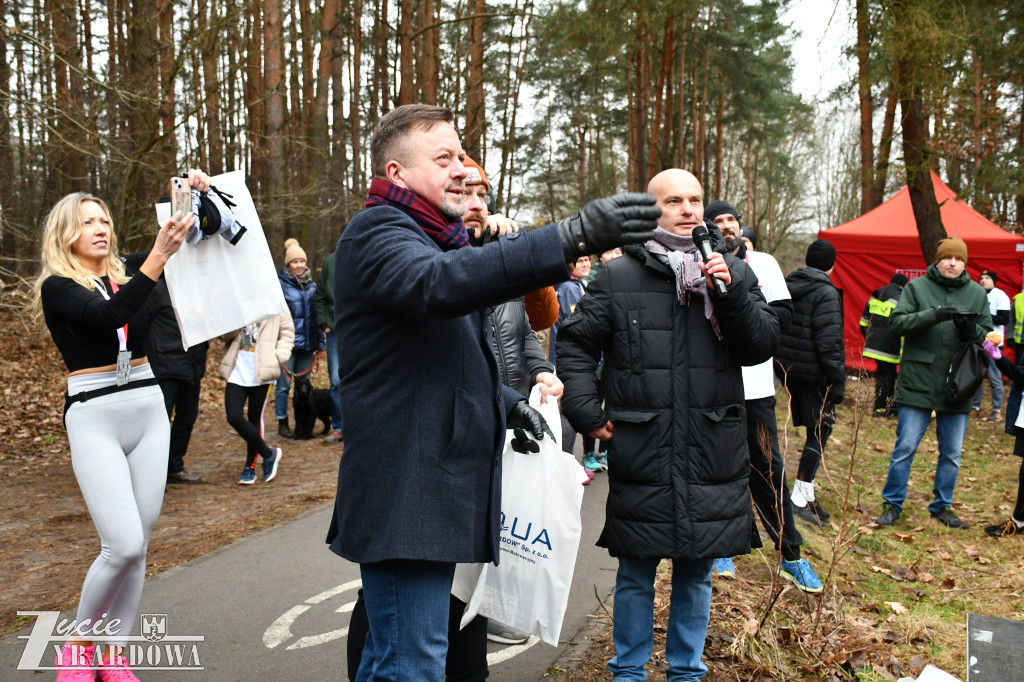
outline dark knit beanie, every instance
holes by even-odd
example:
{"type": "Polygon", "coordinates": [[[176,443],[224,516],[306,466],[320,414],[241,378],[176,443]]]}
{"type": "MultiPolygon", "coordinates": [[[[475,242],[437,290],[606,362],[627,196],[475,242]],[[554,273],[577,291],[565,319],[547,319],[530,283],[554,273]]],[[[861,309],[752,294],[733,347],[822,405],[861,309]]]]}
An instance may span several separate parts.
{"type": "Polygon", "coordinates": [[[757,247],[757,237],[756,233],[752,228],[744,225],[741,229],[741,238],[745,238],[749,239],[753,248],[756,249],[757,247]]]}
{"type": "Polygon", "coordinates": [[[733,205],[728,202],[720,200],[716,200],[707,205],[704,212],[704,218],[713,222],[716,217],[725,214],[732,214],[739,222],[739,216],[737,211],[733,205]]]}
{"type": "Polygon", "coordinates": [[[822,239],[818,239],[809,245],[805,259],[807,266],[815,268],[826,272],[834,266],[836,258],[836,252],[834,246],[829,242],[822,239]]]}
{"type": "Polygon", "coordinates": [[[895,273],[890,280],[890,284],[894,284],[903,287],[907,284],[908,278],[904,274],[900,273],[895,273]]]}
{"type": "Polygon", "coordinates": [[[998,284],[998,278],[995,272],[989,270],[985,270],[980,273],[979,278],[986,275],[992,279],[994,285],[998,284]]]}
{"type": "Polygon", "coordinates": [[[952,257],[957,257],[966,263],[968,259],[968,252],[966,243],[958,237],[949,237],[939,241],[936,254],[935,262],[937,263],[945,258],[952,257]]]}

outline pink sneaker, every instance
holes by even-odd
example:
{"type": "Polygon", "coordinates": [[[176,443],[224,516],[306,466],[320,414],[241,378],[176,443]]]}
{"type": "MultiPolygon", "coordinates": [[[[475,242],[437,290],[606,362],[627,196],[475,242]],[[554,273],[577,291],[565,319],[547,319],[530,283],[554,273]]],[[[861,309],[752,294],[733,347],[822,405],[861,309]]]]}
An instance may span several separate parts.
{"type": "Polygon", "coordinates": [[[596,472],[584,469],[587,476],[587,480],[581,484],[584,486],[588,485],[596,476],[596,472]]]}
{"type": "Polygon", "coordinates": [[[97,679],[101,682],[141,682],[133,673],[126,658],[121,654],[111,654],[108,648],[108,652],[103,656],[101,665],[98,669],[98,675],[97,679]]]}
{"type": "Polygon", "coordinates": [[[55,665],[58,669],[56,678],[56,682],[94,682],[94,676],[92,662],[95,646],[78,644],[67,642],[61,650],[55,660],[55,665]]]}

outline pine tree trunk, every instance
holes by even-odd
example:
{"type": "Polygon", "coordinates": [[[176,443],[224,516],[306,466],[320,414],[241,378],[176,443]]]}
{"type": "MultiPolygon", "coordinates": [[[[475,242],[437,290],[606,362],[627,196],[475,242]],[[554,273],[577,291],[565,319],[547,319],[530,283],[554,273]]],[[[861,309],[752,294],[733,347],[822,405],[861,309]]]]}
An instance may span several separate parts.
{"type": "Polygon", "coordinates": [[[79,126],[85,120],[83,87],[81,75],[81,50],[77,40],[77,0],[49,0],[49,11],[52,21],[54,60],[56,123],[57,139],[50,147],[52,167],[57,171],[56,194],[61,196],[82,186],[86,178],[86,156],[82,145],[83,139],[79,126]]]}
{"type": "Polygon", "coordinates": [[[401,0],[401,11],[398,32],[399,36],[400,62],[399,75],[400,79],[398,103],[399,106],[412,103],[414,90],[413,86],[414,66],[413,43],[413,23],[414,5],[413,0],[401,0]]]}
{"type": "Polygon", "coordinates": [[[217,68],[220,58],[218,46],[222,37],[216,9],[217,3],[207,0],[200,2],[199,15],[206,18],[206,33],[201,36],[203,88],[207,125],[208,172],[214,176],[225,172],[225,164],[222,116],[217,68]]]}
{"type": "Polygon", "coordinates": [[[921,85],[914,80],[914,68],[905,57],[895,62],[896,77],[901,89],[900,100],[902,114],[903,152],[906,164],[909,193],[925,263],[934,262],[938,242],[946,236],[930,173],[930,155],[927,151],[921,85]]]}
{"type": "Polygon", "coordinates": [[[724,138],[724,125],[726,97],[724,91],[719,93],[716,115],[715,144],[715,165],[714,188],[714,198],[718,199],[722,197],[722,177],[724,138]]]}
{"type": "MultiPolygon", "coordinates": [[[[361,99],[362,85],[361,81],[363,44],[361,23],[362,9],[362,0],[352,0],[351,6],[353,18],[351,32],[351,77],[350,100],[350,126],[352,165],[352,191],[358,198],[366,193],[366,184],[362,164],[362,129],[361,125],[362,111],[362,103],[361,99]]],[[[339,62],[342,57],[338,55],[339,62]]]]}
{"type": "Polygon", "coordinates": [[[253,184],[252,191],[254,199],[260,203],[265,193],[266,173],[266,105],[264,97],[264,84],[262,67],[263,55],[262,6],[258,3],[251,3],[249,7],[247,26],[247,36],[245,94],[245,102],[247,114],[247,138],[249,142],[251,169],[249,176],[253,184]]]}
{"type": "Polygon", "coordinates": [[[421,92],[421,101],[427,104],[436,105],[438,93],[438,53],[439,27],[436,22],[434,0],[421,0],[420,15],[420,29],[422,37],[422,54],[419,81],[421,92]]]}
{"type": "Polygon", "coordinates": [[[280,0],[265,0],[263,9],[264,13],[263,32],[264,37],[263,74],[266,103],[266,194],[263,199],[268,219],[265,227],[272,252],[279,251],[285,235],[280,205],[283,200],[284,182],[284,142],[283,138],[285,85],[283,79],[281,53],[283,41],[280,0]]]}
{"type": "MultiPolygon", "coordinates": [[[[113,223],[122,225],[119,236],[123,239],[128,250],[133,247],[132,235],[138,231],[146,242],[151,236],[150,228],[153,220],[152,203],[167,191],[163,186],[167,171],[159,172],[152,160],[159,137],[159,117],[153,115],[159,106],[159,64],[157,50],[157,7],[151,0],[132,0],[131,15],[128,21],[128,59],[124,82],[132,97],[131,103],[128,107],[126,131],[129,139],[128,167],[125,176],[125,204],[122,209],[124,217],[119,223],[116,219],[113,223]]],[[[133,245],[142,245],[142,239],[133,245]]]]}
{"type": "Polygon", "coordinates": [[[471,23],[469,58],[469,66],[466,85],[466,109],[465,128],[463,132],[463,144],[467,154],[479,163],[484,163],[482,156],[482,139],[485,131],[484,120],[485,114],[483,76],[483,60],[484,20],[485,4],[484,0],[473,0],[473,17],[471,23]]]}
{"type": "Polygon", "coordinates": [[[867,0],[856,0],[856,22],[857,26],[856,49],[858,68],[858,88],[860,115],[860,149],[861,215],[874,208],[874,192],[873,125],[873,112],[871,92],[868,13],[867,0]]]}
{"type": "Polygon", "coordinates": [[[895,87],[890,86],[887,97],[880,142],[877,165],[874,174],[871,208],[875,208],[882,203],[888,175],[888,169],[895,123],[895,116],[897,101],[897,95],[895,87]]]}
{"type": "MultiPolygon", "coordinates": [[[[1024,165],[1024,94],[1022,94],[1019,110],[1017,132],[1017,150],[1018,168],[1024,165]]],[[[1016,188],[1016,222],[1019,230],[1024,228],[1024,188],[1016,188]]],[[[1021,81],[1019,91],[1024,93],[1024,71],[1019,76],[1021,81]]]]}
{"type": "MultiPolygon", "coordinates": [[[[0,254],[0,268],[17,272],[20,253],[16,227],[18,219],[17,203],[15,199],[15,184],[11,138],[12,130],[9,114],[10,98],[7,87],[2,87],[0,91],[0,246],[3,250],[0,254]]],[[[8,56],[7,31],[0,32],[0,83],[6,84],[10,82],[11,71],[8,56]]],[[[5,0],[0,0],[0,23],[7,24],[8,13],[5,0]]]]}
{"type": "Polygon", "coordinates": [[[160,143],[161,157],[161,165],[166,174],[172,174],[177,167],[177,140],[175,124],[175,96],[174,61],[175,49],[173,31],[173,6],[170,0],[157,0],[159,43],[158,47],[160,68],[160,101],[161,139],[160,143]]]}

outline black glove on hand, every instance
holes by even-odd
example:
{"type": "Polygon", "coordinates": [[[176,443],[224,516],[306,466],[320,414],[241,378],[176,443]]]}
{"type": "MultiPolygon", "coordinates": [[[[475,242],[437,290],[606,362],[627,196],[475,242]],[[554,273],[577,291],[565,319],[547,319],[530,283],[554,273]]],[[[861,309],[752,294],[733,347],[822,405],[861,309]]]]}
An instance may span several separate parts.
{"type": "Polygon", "coordinates": [[[843,402],[845,394],[845,382],[840,382],[838,383],[834,383],[829,386],[827,396],[827,401],[833,405],[838,405],[843,402]]]}
{"type": "Polygon", "coordinates": [[[542,415],[528,404],[527,400],[521,400],[513,406],[507,417],[507,428],[513,429],[514,437],[511,443],[514,450],[523,454],[539,452],[539,445],[527,437],[527,431],[537,441],[542,440],[545,433],[554,441],[554,436],[542,415]]]}
{"type": "Polygon", "coordinates": [[[959,335],[961,341],[969,341],[975,338],[976,334],[976,327],[974,322],[978,315],[977,313],[968,313],[958,312],[952,318],[959,335]]]}
{"type": "Polygon", "coordinates": [[[584,205],[576,215],[558,222],[557,228],[567,262],[574,262],[581,256],[605,251],[617,246],[634,243],[643,243],[653,238],[653,233],[662,212],[655,204],[655,199],[648,194],[623,192],[612,196],[593,200],[584,205]]]}
{"type": "Polygon", "coordinates": [[[941,322],[953,319],[954,315],[958,312],[958,308],[955,306],[938,306],[934,308],[934,310],[937,320],[941,322]]]}

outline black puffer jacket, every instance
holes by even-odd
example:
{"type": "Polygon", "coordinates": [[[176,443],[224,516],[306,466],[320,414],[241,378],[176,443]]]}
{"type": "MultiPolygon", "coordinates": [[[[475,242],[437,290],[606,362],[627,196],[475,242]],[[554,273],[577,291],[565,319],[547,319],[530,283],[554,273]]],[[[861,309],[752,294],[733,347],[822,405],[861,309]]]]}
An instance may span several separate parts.
{"type": "Polygon", "coordinates": [[[148,331],[146,344],[148,359],[154,374],[160,380],[171,379],[196,383],[200,382],[205,373],[208,347],[209,343],[205,342],[190,347],[186,352],[183,348],[183,341],[172,305],[165,277],[160,277],[147,302],[148,331]]]}
{"type": "Polygon", "coordinates": [[[794,312],[792,322],[784,332],[775,355],[775,373],[791,392],[817,392],[823,396],[827,390],[830,402],[839,403],[843,400],[845,375],[845,350],[844,346],[842,292],[832,284],[828,274],[815,268],[805,267],[792,272],[785,280],[793,300],[794,312]]]}
{"type": "Polygon", "coordinates": [[[528,397],[537,375],[543,372],[553,372],[554,370],[529,322],[523,297],[487,308],[492,327],[492,346],[497,360],[501,382],[525,396],[528,397]]]}
{"type": "Polygon", "coordinates": [[[611,420],[615,428],[608,450],[610,487],[604,529],[598,543],[616,557],[697,559],[736,555],[750,552],[753,522],[748,487],[749,465],[741,365],[754,365],[771,358],[779,339],[778,319],[760,293],[757,278],[747,264],[727,254],[732,279],[729,296],[714,302],[723,338],[718,340],[700,302],[684,306],[678,302],[675,278],[669,267],[642,247],[629,246],[623,257],[607,262],[562,328],[557,343],[559,374],[565,386],[562,409],[576,431],[587,433],[611,420]],[[600,382],[594,372],[603,352],[605,364],[600,382]]]}

